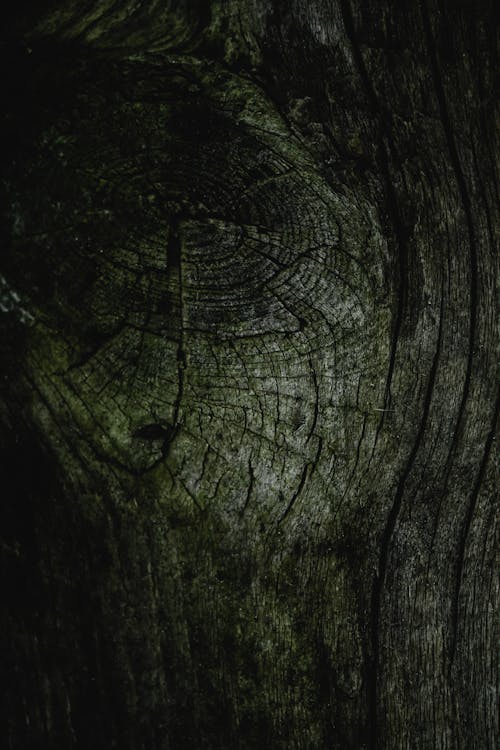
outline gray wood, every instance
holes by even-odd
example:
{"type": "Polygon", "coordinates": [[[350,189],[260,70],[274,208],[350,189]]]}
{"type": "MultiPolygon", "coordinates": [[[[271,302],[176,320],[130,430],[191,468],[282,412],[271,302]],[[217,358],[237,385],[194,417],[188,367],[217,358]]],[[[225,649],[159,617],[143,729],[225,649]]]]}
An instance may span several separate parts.
{"type": "Polygon", "coordinates": [[[3,244],[0,301],[2,336],[1,440],[5,494],[2,503],[4,748],[40,748],[357,750],[498,748],[498,464],[495,441],[498,406],[497,249],[498,215],[497,14],[493,3],[326,0],[191,2],[68,1],[41,5],[21,3],[7,13],[3,32],[4,94],[3,244]]]}

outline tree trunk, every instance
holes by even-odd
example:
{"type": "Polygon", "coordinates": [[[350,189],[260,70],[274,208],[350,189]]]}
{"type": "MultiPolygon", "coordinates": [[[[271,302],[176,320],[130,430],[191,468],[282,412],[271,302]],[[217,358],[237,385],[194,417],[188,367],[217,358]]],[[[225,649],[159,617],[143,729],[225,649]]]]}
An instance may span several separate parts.
{"type": "Polygon", "coordinates": [[[2,447],[4,486],[2,513],[4,748],[17,749],[217,750],[492,749],[498,747],[498,593],[495,434],[498,411],[498,339],[495,331],[498,210],[498,140],[495,134],[496,16],[494,4],[437,0],[405,1],[318,0],[152,3],[127,0],[47,2],[36,10],[22,2],[8,13],[3,33],[4,102],[3,245],[0,302],[2,334],[2,447]]]}

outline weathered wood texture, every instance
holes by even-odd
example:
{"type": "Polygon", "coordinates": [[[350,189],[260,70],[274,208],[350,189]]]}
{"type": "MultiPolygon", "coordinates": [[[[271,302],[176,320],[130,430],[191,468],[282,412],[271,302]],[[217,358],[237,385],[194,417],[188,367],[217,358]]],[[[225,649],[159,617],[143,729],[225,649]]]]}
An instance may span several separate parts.
{"type": "Polygon", "coordinates": [[[492,749],[498,747],[498,593],[495,430],[498,413],[498,354],[497,319],[498,143],[494,128],[497,26],[494,3],[325,0],[186,2],[81,1],[16,5],[4,30],[4,243],[1,286],[4,494],[2,499],[4,748],[231,749],[492,749]]]}

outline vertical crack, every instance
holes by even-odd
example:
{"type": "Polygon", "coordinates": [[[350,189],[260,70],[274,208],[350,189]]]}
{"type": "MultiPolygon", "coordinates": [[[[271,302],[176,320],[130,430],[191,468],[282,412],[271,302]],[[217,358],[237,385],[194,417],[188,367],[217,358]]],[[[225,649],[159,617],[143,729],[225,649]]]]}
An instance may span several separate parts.
{"type": "Polygon", "coordinates": [[[251,458],[249,458],[248,461],[249,479],[246,496],[244,503],[240,511],[240,516],[243,516],[249,504],[253,491],[255,483],[255,475],[253,466],[251,462],[251,458]]]}
{"type": "Polygon", "coordinates": [[[478,497],[486,470],[494,439],[495,439],[500,409],[500,388],[499,388],[491,427],[487,437],[481,463],[474,483],[470,501],[463,527],[459,545],[458,560],[458,569],[455,584],[454,596],[452,602],[452,634],[451,638],[449,672],[451,672],[456,650],[458,631],[458,623],[459,601],[465,562],[465,555],[467,540],[471,526],[478,497]]]}
{"type": "Polygon", "coordinates": [[[319,414],[319,388],[316,371],[313,364],[311,357],[309,357],[309,364],[310,372],[313,382],[315,397],[313,418],[311,426],[309,432],[308,436],[305,442],[308,443],[313,435],[316,428],[319,414]]]}
{"type": "Polygon", "coordinates": [[[469,259],[470,281],[469,289],[470,305],[469,337],[467,365],[460,406],[449,454],[450,458],[454,454],[457,444],[461,425],[463,420],[466,402],[469,394],[472,372],[472,366],[474,354],[474,345],[478,311],[478,262],[472,215],[471,203],[464,174],[462,169],[452,128],[439,68],[436,49],[433,37],[428,10],[425,0],[422,0],[421,5],[423,24],[427,47],[430,59],[430,66],[444,132],[453,169],[459,190],[466,221],[469,244],[469,259]]]}
{"type": "MultiPolygon", "coordinates": [[[[465,216],[469,243],[469,269],[470,273],[469,294],[469,330],[467,363],[462,395],[446,467],[446,481],[441,500],[445,493],[453,457],[455,453],[464,419],[466,405],[471,386],[474,349],[479,307],[478,298],[479,280],[478,259],[471,202],[452,127],[439,67],[439,63],[426,0],[421,0],[421,11],[424,30],[436,95],[451,162],[458,187],[465,216]]],[[[449,657],[449,673],[451,674],[457,643],[459,608],[459,600],[463,574],[465,552],[468,538],[483,478],[494,438],[498,418],[499,400],[497,396],[492,425],[487,437],[479,470],[469,500],[458,545],[458,560],[454,594],[451,606],[451,637],[449,657]]],[[[437,530],[441,509],[440,501],[435,524],[434,536],[437,530]]]]}
{"type": "Polygon", "coordinates": [[[391,142],[390,128],[385,118],[364,62],[362,53],[356,37],[352,12],[348,0],[341,0],[340,4],[342,17],[347,36],[350,42],[353,56],[359,75],[365,88],[371,109],[380,130],[380,142],[377,149],[377,155],[385,185],[387,205],[387,209],[393,225],[398,254],[398,278],[397,301],[392,330],[387,374],[384,392],[384,407],[376,430],[372,453],[375,451],[379,435],[385,422],[386,408],[390,406],[391,400],[391,386],[394,373],[397,351],[408,293],[408,233],[400,214],[396,195],[390,172],[389,151],[385,141],[391,142]]]}
{"type": "Polygon", "coordinates": [[[162,457],[167,458],[173,440],[177,434],[180,423],[180,411],[184,393],[184,377],[186,365],[186,355],[184,345],[184,317],[182,263],[182,241],[180,235],[181,214],[177,214],[172,219],[167,246],[167,275],[170,282],[176,279],[178,288],[179,322],[178,343],[176,356],[177,364],[178,388],[173,408],[172,425],[162,445],[162,457]]]}
{"type": "Polygon", "coordinates": [[[299,483],[289,502],[287,507],[278,521],[278,525],[282,523],[286,518],[289,514],[293,507],[296,501],[301,493],[306,481],[311,464],[307,463],[304,467],[299,483]]]}
{"type": "MultiPolygon", "coordinates": [[[[408,294],[408,242],[407,231],[401,218],[394,186],[391,179],[388,147],[385,143],[391,141],[390,127],[386,121],[367,71],[356,36],[351,8],[348,0],[339,0],[346,34],[350,42],[353,56],[359,75],[364,85],[372,112],[378,123],[380,141],[377,154],[385,185],[388,212],[392,221],[398,252],[398,278],[397,303],[392,330],[389,360],[384,393],[384,407],[376,431],[372,452],[373,456],[385,419],[385,414],[391,402],[391,388],[400,336],[408,294]]],[[[443,311],[441,299],[441,315],[436,349],[427,385],[423,409],[423,415],[416,438],[397,488],[395,496],[381,538],[377,573],[374,578],[372,587],[370,621],[371,659],[367,666],[368,678],[368,709],[369,747],[374,750],[379,746],[378,707],[378,683],[380,676],[380,623],[382,598],[389,559],[390,546],[402,505],[405,487],[423,438],[428,419],[441,347],[443,311]]]]}
{"type": "Polygon", "coordinates": [[[380,672],[380,622],[382,598],[389,560],[390,545],[401,509],[406,483],[414,464],[416,456],[421,444],[428,420],[442,343],[443,311],[443,298],[441,298],[441,311],[437,344],[428,380],[423,407],[423,415],[415,441],[397,488],[393,503],[382,534],[378,564],[378,574],[374,577],[371,601],[371,629],[372,659],[369,690],[370,749],[375,750],[379,745],[377,714],[378,692],[378,683],[380,672]]]}

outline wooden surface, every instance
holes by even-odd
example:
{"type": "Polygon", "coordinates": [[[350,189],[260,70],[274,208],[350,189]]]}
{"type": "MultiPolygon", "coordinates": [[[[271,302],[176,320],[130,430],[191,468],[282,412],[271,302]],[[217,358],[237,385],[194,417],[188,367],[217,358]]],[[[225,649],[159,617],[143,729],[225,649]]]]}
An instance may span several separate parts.
{"type": "Polygon", "coordinates": [[[496,14],[490,3],[313,1],[116,2],[21,4],[3,30],[4,89],[2,202],[4,207],[0,318],[2,333],[2,452],[6,490],[2,503],[4,748],[38,748],[356,750],[483,750],[498,747],[498,461],[495,437],[498,414],[498,170],[496,14]]]}

